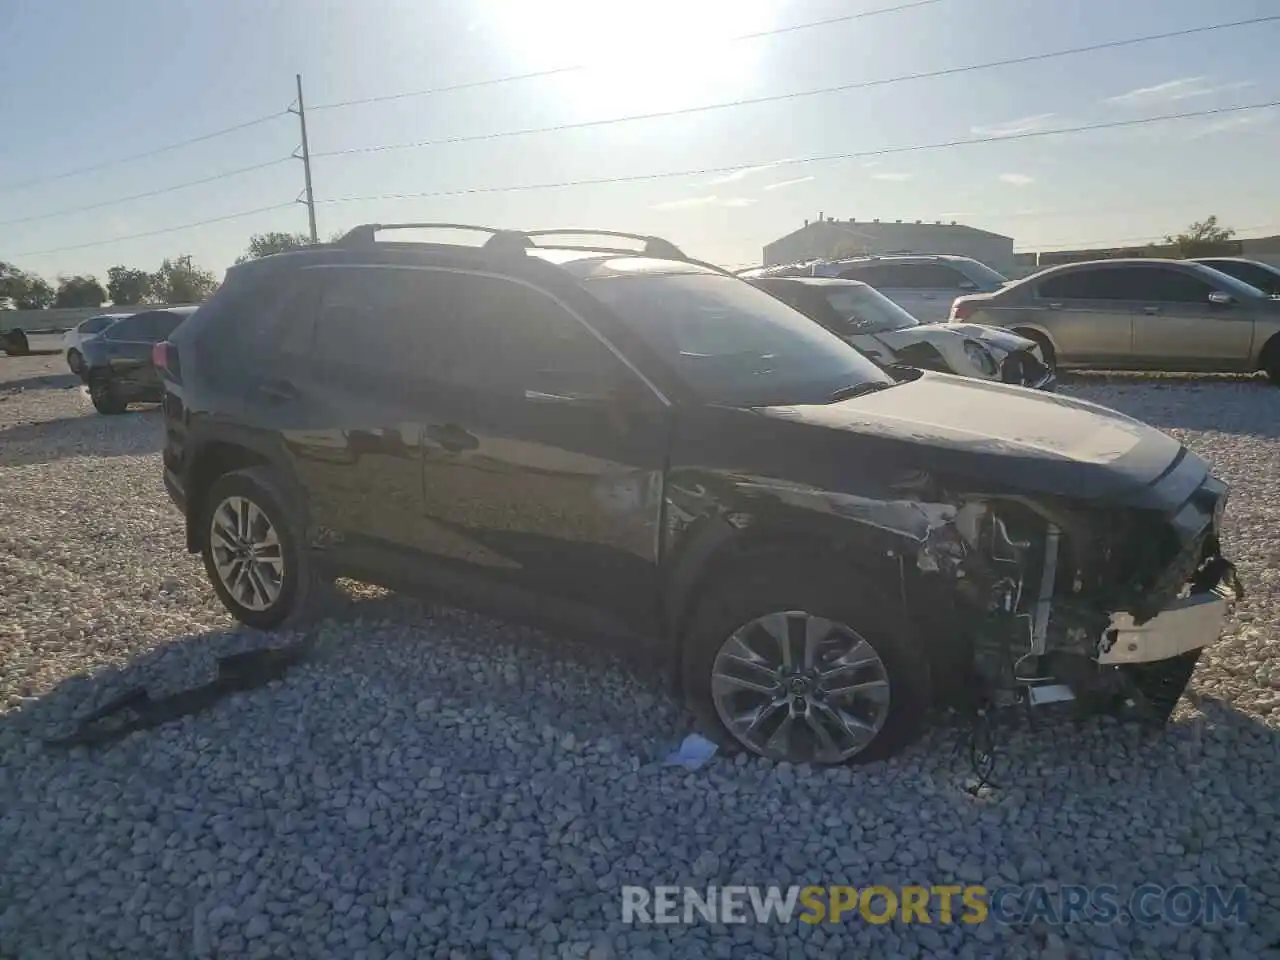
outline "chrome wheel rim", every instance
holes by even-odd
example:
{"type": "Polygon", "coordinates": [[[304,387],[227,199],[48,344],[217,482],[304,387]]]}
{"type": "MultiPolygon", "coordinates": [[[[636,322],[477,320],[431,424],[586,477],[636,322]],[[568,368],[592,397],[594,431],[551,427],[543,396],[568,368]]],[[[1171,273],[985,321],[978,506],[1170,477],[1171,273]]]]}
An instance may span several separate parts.
{"type": "Polygon", "coordinates": [[[264,511],[246,497],[233,496],[223,500],[213,512],[209,534],[213,564],[224,589],[240,606],[253,611],[263,611],[271,607],[281,595],[285,572],[283,550],[277,531],[264,511]]]}
{"type": "Polygon", "coordinates": [[[720,719],[737,741],[753,752],[776,761],[830,763],[846,762],[867,748],[884,727],[890,709],[890,685],[883,661],[866,640],[845,624],[794,610],[767,614],[740,627],[723,643],[712,665],[712,698],[720,719]]]}

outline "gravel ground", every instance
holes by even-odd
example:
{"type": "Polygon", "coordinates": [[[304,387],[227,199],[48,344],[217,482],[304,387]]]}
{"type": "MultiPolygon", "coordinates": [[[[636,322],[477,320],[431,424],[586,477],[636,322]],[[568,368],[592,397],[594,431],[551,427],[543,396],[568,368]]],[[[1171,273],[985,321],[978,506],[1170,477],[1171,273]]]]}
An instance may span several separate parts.
{"type": "Polygon", "coordinates": [[[1074,379],[1063,388],[1167,428],[1211,460],[1233,488],[1228,537],[1248,592],[1223,641],[1204,657],[1172,726],[1156,735],[1097,721],[1012,726],[1004,736],[998,787],[973,793],[955,728],[940,724],[900,759],[867,767],[818,771],[724,757],[690,773],[658,762],[688,729],[685,715],[650,674],[608,651],[588,651],[527,630],[353,586],[342,615],[322,627],[319,657],[268,688],[226,699],[213,710],[101,750],[47,751],[38,738],[67,730],[67,720],[136,681],[161,691],[205,680],[217,654],[283,640],[233,628],[182,541],[182,524],[161,489],[158,413],[144,409],[119,418],[98,417],[56,357],[0,358],[0,957],[668,957],[1024,956],[1259,957],[1280,941],[1277,817],[1280,780],[1280,544],[1280,390],[1240,379],[1074,379]],[[1100,884],[1248,884],[1252,896],[1245,924],[963,925],[622,925],[622,884],[947,884],[1100,884]]]}

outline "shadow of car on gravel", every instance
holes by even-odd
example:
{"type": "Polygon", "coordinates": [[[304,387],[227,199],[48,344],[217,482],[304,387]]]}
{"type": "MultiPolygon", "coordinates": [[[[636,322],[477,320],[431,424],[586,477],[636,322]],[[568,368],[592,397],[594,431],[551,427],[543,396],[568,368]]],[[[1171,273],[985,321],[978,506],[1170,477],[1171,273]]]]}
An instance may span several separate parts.
{"type": "Polygon", "coordinates": [[[118,417],[103,417],[91,412],[83,416],[67,417],[18,424],[0,429],[0,466],[15,466],[53,462],[72,457],[142,456],[161,452],[164,438],[162,418],[158,406],[139,407],[139,409],[118,417]]]}
{"type": "Polygon", "coordinates": [[[71,389],[82,386],[82,382],[79,376],[70,372],[64,373],[50,373],[32,376],[20,379],[0,381],[0,396],[34,390],[48,390],[71,389]]]}

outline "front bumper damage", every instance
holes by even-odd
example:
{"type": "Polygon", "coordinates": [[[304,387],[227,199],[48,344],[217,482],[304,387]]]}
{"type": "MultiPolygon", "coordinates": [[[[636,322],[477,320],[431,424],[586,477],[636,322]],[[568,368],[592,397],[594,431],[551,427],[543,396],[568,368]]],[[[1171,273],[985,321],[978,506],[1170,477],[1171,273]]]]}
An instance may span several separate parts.
{"type": "Polygon", "coordinates": [[[915,568],[926,577],[952,580],[971,650],[974,682],[963,699],[995,706],[1023,703],[1033,706],[1073,701],[1085,712],[1105,712],[1162,722],[1168,719],[1186,687],[1203,649],[1219,639],[1234,602],[1244,596],[1233,564],[1221,554],[1221,524],[1228,488],[1207,475],[1177,509],[1169,510],[1077,508],[966,497],[944,524],[934,524],[918,547],[915,568]]]}

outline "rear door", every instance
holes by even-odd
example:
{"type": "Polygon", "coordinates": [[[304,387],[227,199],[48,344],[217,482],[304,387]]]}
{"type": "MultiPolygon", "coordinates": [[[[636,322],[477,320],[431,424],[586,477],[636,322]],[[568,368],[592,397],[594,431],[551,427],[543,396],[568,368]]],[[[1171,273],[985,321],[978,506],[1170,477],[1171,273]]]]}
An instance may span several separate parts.
{"type": "Polygon", "coordinates": [[[145,322],[141,333],[147,344],[147,348],[143,354],[133,376],[136,385],[141,389],[158,393],[161,389],[161,380],[151,360],[151,347],[169,337],[183,320],[183,316],[163,311],[157,311],[143,315],[145,322]]]}
{"type": "Polygon", "coordinates": [[[1253,335],[1252,313],[1240,303],[1218,305],[1210,302],[1209,297],[1217,288],[1208,280],[1173,265],[1152,264],[1125,267],[1125,282],[1134,318],[1134,351],[1136,360],[1144,367],[1195,370],[1231,369],[1244,366],[1250,357],[1253,335]]]}
{"type": "Polygon", "coordinates": [[[1049,332],[1056,346],[1057,362],[1070,365],[1097,366],[1110,363],[1125,364],[1132,362],[1133,334],[1133,313],[1120,286],[1115,267],[1105,265],[1096,267],[1083,267],[1052,275],[1036,283],[1032,290],[1027,319],[1049,332]]]}

